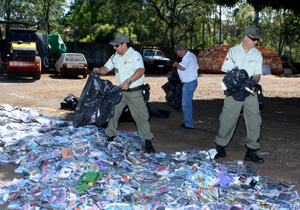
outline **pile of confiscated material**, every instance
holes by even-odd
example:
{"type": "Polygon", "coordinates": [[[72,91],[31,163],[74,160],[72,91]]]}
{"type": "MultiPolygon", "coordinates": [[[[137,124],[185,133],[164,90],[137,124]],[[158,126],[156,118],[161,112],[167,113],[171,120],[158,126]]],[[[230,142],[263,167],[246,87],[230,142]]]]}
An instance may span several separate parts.
{"type": "MultiPolygon", "coordinates": [[[[198,55],[196,55],[198,60],[199,68],[199,72],[206,73],[221,73],[221,68],[228,51],[231,48],[235,46],[233,45],[213,45],[213,46],[204,51],[199,51],[198,55]]],[[[283,74],[283,68],[282,64],[281,59],[278,55],[275,50],[267,48],[263,48],[259,46],[255,47],[262,53],[263,60],[263,64],[265,64],[269,65],[272,74],[274,75],[283,74]]]]}
{"type": "Polygon", "coordinates": [[[55,119],[40,115],[37,110],[10,106],[0,104],[0,133],[1,153],[0,164],[14,163],[19,165],[15,172],[24,174],[24,179],[14,179],[10,182],[0,186],[0,205],[10,201],[8,209],[168,209],[282,209],[300,209],[298,193],[291,190],[294,186],[284,182],[274,183],[268,178],[264,177],[251,166],[245,165],[240,161],[217,163],[210,156],[213,152],[190,149],[183,151],[178,151],[173,154],[158,153],[149,155],[144,152],[143,143],[136,132],[120,131],[114,142],[106,142],[104,130],[93,125],[89,125],[76,128],[72,126],[72,122],[55,119]]]}

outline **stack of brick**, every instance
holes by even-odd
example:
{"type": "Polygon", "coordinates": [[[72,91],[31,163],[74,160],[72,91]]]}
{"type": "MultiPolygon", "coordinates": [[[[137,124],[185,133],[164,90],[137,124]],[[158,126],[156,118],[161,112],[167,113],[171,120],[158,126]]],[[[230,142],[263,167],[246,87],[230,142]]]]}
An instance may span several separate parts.
{"type": "MultiPolygon", "coordinates": [[[[229,49],[235,45],[214,45],[211,47],[207,49],[209,50],[203,51],[199,51],[199,52],[197,56],[199,67],[199,72],[204,73],[222,73],[221,70],[222,65],[229,49]]],[[[263,48],[258,46],[257,49],[261,51],[263,58],[263,64],[268,64],[270,67],[271,73],[276,75],[281,74],[283,73],[283,69],[281,59],[278,55],[275,50],[271,49],[263,48]]]]}
{"type": "Polygon", "coordinates": [[[228,51],[230,48],[234,46],[235,45],[214,45],[211,47],[207,49],[209,50],[203,51],[199,51],[197,58],[198,58],[199,70],[199,72],[206,73],[221,73],[221,67],[228,51]]]}
{"type": "Polygon", "coordinates": [[[268,64],[270,67],[271,73],[275,75],[283,74],[283,68],[281,59],[278,55],[274,49],[264,48],[258,46],[257,49],[261,51],[263,58],[263,64],[268,64]]]}

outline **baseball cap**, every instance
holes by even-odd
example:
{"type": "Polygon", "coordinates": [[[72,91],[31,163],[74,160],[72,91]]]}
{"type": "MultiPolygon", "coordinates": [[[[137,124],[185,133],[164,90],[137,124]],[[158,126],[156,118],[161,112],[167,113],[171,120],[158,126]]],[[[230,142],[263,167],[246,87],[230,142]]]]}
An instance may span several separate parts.
{"type": "Polygon", "coordinates": [[[109,43],[109,44],[114,45],[116,45],[122,43],[128,43],[130,42],[128,37],[124,34],[119,34],[115,36],[114,41],[110,42],[109,43]]]}
{"type": "Polygon", "coordinates": [[[259,29],[257,27],[253,26],[248,26],[244,31],[244,35],[250,35],[255,38],[262,38],[262,35],[259,34],[259,29]]]}

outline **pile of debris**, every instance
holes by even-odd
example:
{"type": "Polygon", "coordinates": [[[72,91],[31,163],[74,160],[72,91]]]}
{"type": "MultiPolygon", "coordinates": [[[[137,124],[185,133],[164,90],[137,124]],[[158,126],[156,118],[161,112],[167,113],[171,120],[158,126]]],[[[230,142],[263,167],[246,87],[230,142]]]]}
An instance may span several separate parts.
{"type": "Polygon", "coordinates": [[[189,149],[168,154],[162,153],[148,154],[144,152],[142,141],[136,132],[126,131],[119,131],[117,138],[112,142],[106,142],[106,137],[103,129],[92,125],[83,126],[78,128],[73,127],[72,122],[55,119],[40,115],[37,110],[0,104],[0,166],[11,162],[20,166],[14,172],[23,174],[25,178],[13,179],[10,183],[0,184],[0,206],[9,201],[8,209],[62,209],[66,210],[77,209],[144,209],[243,209],[247,210],[280,209],[300,209],[300,201],[297,191],[289,191],[296,186],[283,182],[275,183],[254,170],[253,166],[246,165],[240,160],[229,162],[216,163],[212,156],[216,153],[215,149],[208,151],[198,151],[194,149],[189,149]]]}

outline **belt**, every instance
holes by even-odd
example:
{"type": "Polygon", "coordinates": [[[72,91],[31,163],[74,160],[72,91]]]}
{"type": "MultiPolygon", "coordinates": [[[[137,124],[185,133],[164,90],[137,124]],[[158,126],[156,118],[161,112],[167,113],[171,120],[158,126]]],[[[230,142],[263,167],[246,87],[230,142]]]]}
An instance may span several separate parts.
{"type": "Polygon", "coordinates": [[[129,88],[126,90],[122,90],[125,91],[134,92],[135,91],[142,90],[144,85],[141,85],[133,88],[129,88]]]}

